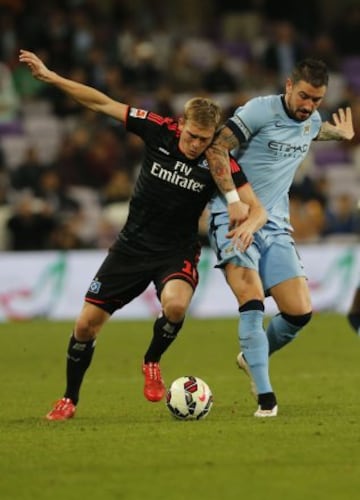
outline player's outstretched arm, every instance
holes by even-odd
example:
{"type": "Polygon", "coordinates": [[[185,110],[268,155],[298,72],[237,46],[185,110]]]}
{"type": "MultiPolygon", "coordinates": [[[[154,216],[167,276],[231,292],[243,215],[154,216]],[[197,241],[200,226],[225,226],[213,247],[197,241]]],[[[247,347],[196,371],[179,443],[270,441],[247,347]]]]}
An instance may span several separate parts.
{"type": "Polygon", "coordinates": [[[220,192],[224,195],[228,203],[229,227],[235,227],[247,217],[248,213],[248,206],[240,201],[240,198],[232,177],[229,159],[229,151],[238,146],[238,141],[230,129],[226,127],[223,127],[213,142],[206,151],[206,155],[209,165],[210,171],[220,192]]]}
{"type": "Polygon", "coordinates": [[[115,101],[106,95],[93,88],[60,76],[56,72],[49,70],[40,58],[30,51],[20,50],[19,61],[26,64],[35,78],[42,81],[53,85],[69,95],[75,100],[84,106],[94,111],[106,114],[116,119],[124,122],[126,118],[128,105],[115,101]]]}
{"type": "Polygon", "coordinates": [[[333,123],[328,122],[323,122],[321,126],[320,131],[317,137],[317,140],[351,140],[354,136],[354,130],[353,125],[351,108],[347,107],[346,109],[340,108],[332,115],[333,123]]]}

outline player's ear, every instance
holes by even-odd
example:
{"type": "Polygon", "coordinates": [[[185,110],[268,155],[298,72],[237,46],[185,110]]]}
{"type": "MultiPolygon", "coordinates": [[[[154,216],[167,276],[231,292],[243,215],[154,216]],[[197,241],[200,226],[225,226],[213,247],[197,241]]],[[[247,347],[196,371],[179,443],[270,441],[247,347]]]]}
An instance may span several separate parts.
{"type": "Polygon", "coordinates": [[[285,86],[286,90],[286,93],[291,93],[293,89],[293,83],[291,79],[287,77],[285,86]]]}
{"type": "Polygon", "coordinates": [[[185,120],[184,117],[180,117],[178,121],[180,131],[181,130],[183,129],[185,124],[185,120]]]}

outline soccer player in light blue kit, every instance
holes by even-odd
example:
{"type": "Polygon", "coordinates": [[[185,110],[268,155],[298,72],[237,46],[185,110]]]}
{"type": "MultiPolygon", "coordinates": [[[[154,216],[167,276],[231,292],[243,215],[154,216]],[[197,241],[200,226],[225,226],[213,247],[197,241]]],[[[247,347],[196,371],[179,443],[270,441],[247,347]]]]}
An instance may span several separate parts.
{"type": "Polygon", "coordinates": [[[256,233],[254,243],[246,252],[241,252],[225,236],[229,222],[225,201],[221,195],[212,200],[210,207],[210,240],[218,258],[218,266],[222,268],[228,283],[238,301],[240,316],[238,331],[242,351],[237,358],[238,365],[250,375],[258,397],[258,409],[254,416],[277,416],[277,401],[270,382],[268,370],[268,356],[288,344],[311,319],[312,309],[310,295],[304,270],[291,235],[292,229],[289,218],[289,200],[288,193],[297,169],[303,161],[313,140],[350,140],[354,134],[350,108],[340,109],[333,116],[333,123],[323,122],[317,110],[325,95],[328,83],[328,70],[322,61],[307,59],[298,63],[287,80],[284,95],[270,95],[251,99],[243,106],[239,107],[225,125],[206,155],[213,169],[224,169],[229,149],[242,167],[255,192],[268,212],[268,223],[256,233]],[[265,294],[273,297],[280,312],[272,318],[265,334],[263,325],[264,305],[264,295],[254,298],[247,295],[248,283],[260,276],[265,294]]]}

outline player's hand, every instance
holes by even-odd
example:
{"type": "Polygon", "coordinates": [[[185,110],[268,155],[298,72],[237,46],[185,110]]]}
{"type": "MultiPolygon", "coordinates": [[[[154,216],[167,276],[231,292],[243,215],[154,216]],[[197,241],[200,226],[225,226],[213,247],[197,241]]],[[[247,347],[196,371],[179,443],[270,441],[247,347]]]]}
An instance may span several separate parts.
{"type": "Polygon", "coordinates": [[[234,245],[239,251],[244,252],[248,249],[251,244],[253,243],[254,239],[253,233],[251,229],[247,227],[246,223],[245,223],[229,231],[226,236],[228,239],[232,239],[234,245]]]}
{"type": "Polygon", "coordinates": [[[31,71],[32,75],[37,79],[43,81],[48,81],[50,76],[51,72],[45,65],[40,58],[33,53],[29,51],[23,50],[21,48],[19,56],[19,61],[23,63],[28,64],[27,65],[31,71]]]}
{"type": "Polygon", "coordinates": [[[332,117],[334,125],[325,121],[326,131],[335,134],[339,139],[350,140],[354,137],[354,131],[352,117],[352,112],[350,107],[344,108],[346,109],[340,108],[336,112],[332,114],[332,117]]]}
{"type": "Polygon", "coordinates": [[[249,212],[249,205],[239,200],[239,201],[227,204],[228,209],[229,221],[229,229],[235,228],[245,220],[247,219],[249,212]]]}

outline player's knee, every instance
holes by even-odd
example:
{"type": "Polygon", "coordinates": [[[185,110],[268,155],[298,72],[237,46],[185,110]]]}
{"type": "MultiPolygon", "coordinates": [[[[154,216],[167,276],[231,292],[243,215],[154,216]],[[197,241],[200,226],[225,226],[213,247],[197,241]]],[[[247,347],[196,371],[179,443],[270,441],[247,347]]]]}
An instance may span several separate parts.
{"type": "Polygon", "coordinates": [[[89,319],[81,317],[79,317],[76,322],[75,324],[74,333],[76,339],[80,341],[87,341],[92,339],[95,338],[98,331],[98,329],[89,319]]]}
{"type": "Polygon", "coordinates": [[[165,315],[168,319],[170,321],[173,323],[180,323],[184,319],[187,309],[187,303],[185,303],[179,299],[175,298],[174,298],[165,305],[163,309],[165,315]]]}
{"type": "Polygon", "coordinates": [[[290,315],[285,313],[281,313],[281,316],[289,323],[294,326],[299,328],[299,329],[304,327],[311,319],[312,315],[312,311],[309,312],[304,314],[296,315],[290,315]]]}

